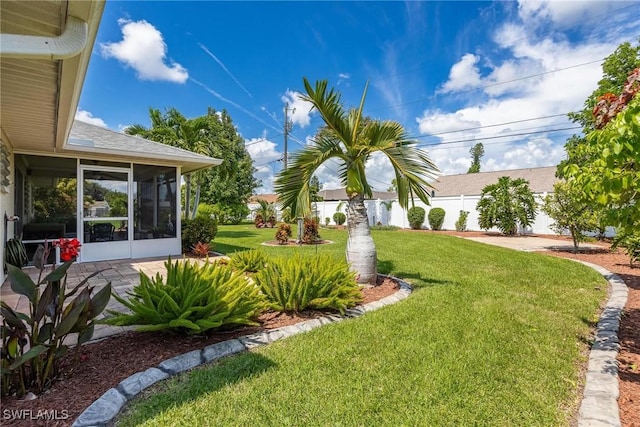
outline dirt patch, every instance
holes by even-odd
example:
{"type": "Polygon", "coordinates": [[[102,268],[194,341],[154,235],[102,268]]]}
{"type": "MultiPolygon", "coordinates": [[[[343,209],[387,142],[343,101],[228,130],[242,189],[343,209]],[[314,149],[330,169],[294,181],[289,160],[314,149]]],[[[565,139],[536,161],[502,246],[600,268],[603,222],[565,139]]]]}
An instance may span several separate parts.
{"type": "MultiPolygon", "coordinates": [[[[2,426],[31,426],[36,425],[59,426],[68,426],[92,403],[110,388],[115,387],[123,380],[129,376],[155,366],[166,359],[219,342],[258,332],[277,328],[320,317],[328,313],[323,311],[307,311],[295,314],[267,313],[258,318],[260,326],[236,328],[232,330],[215,332],[202,336],[186,337],[155,332],[144,333],[130,332],[116,335],[95,343],[86,344],[82,348],[80,357],[81,361],[74,371],[69,364],[65,369],[63,376],[46,392],[35,400],[27,401],[11,397],[2,399],[2,410],[28,410],[35,417],[38,411],[57,411],[59,418],[67,418],[53,421],[35,420],[2,420],[2,426]]],[[[379,286],[362,289],[363,303],[373,302],[395,293],[400,288],[395,281],[380,276],[378,280],[379,286]]]]}

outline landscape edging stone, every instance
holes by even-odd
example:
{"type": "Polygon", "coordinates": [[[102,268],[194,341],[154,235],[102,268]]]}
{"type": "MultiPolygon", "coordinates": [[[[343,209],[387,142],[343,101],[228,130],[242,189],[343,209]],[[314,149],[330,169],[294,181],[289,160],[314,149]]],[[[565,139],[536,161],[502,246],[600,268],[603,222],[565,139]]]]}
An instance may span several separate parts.
{"type": "Polygon", "coordinates": [[[333,314],[264,332],[252,334],[210,345],[199,350],[195,350],[173,357],[162,362],[157,366],[136,373],[121,381],[117,388],[111,388],[84,410],[74,422],[71,427],[100,427],[110,425],[126,404],[138,394],[158,381],[230,355],[244,351],[304,332],[308,332],[315,328],[349,318],[358,317],[366,313],[400,301],[408,297],[413,289],[410,284],[398,278],[388,275],[379,274],[379,276],[390,278],[399,284],[400,289],[392,295],[393,299],[386,298],[347,310],[344,316],[333,314]]]}

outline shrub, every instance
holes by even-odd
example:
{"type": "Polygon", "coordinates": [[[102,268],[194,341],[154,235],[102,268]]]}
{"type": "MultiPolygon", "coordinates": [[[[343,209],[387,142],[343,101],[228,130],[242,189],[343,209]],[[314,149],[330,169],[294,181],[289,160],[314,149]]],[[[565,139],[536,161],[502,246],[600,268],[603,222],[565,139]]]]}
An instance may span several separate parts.
{"type": "Polygon", "coordinates": [[[196,213],[196,217],[205,217],[210,218],[215,217],[218,210],[216,206],[209,204],[204,203],[200,203],[197,208],[196,213]]]}
{"type": "Polygon", "coordinates": [[[160,331],[167,330],[183,334],[200,334],[208,330],[228,325],[256,325],[255,319],[265,309],[265,301],[258,288],[247,279],[242,273],[233,271],[229,266],[208,263],[201,265],[197,262],[191,263],[187,260],[172,263],[170,258],[166,263],[166,280],[158,273],[153,279],[141,272],[139,285],[135,286],[126,299],[114,294],[115,298],[132,312],[124,313],[108,310],[113,317],[105,318],[105,323],[119,326],[140,325],[139,331],[160,331]]]}
{"type": "Polygon", "coordinates": [[[217,220],[211,217],[197,216],[192,219],[184,219],[182,223],[182,248],[184,252],[188,251],[199,242],[208,243],[215,238],[217,231],[217,220]]]}
{"type": "Polygon", "coordinates": [[[398,230],[400,227],[392,225],[377,225],[369,227],[371,230],[390,231],[398,230]]]}
{"type": "Polygon", "coordinates": [[[264,268],[267,261],[266,255],[262,251],[255,249],[236,252],[230,255],[229,265],[235,270],[246,272],[254,273],[264,268]]]}
{"type": "Polygon", "coordinates": [[[256,228],[260,228],[264,227],[264,219],[262,215],[260,214],[256,214],[254,221],[255,226],[256,228]]]}
{"type": "Polygon", "coordinates": [[[208,243],[198,242],[197,244],[192,247],[192,250],[193,254],[200,258],[203,257],[208,256],[210,252],[210,244],[208,243]]]}
{"type": "Polygon", "coordinates": [[[333,218],[334,222],[338,225],[343,225],[346,221],[346,216],[344,213],[340,212],[337,212],[333,214],[333,218]]]}
{"type": "Polygon", "coordinates": [[[20,268],[26,266],[28,263],[28,259],[25,247],[22,241],[18,238],[11,238],[6,242],[5,247],[5,260],[4,267],[5,273],[7,270],[6,264],[10,264],[20,268]]]}
{"type": "Polygon", "coordinates": [[[429,210],[428,216],[428,221],[430,226],[432,230],[441,230],[444,221],[445,215],[445,210],[442,208],[436,207],[429,210]]]}
{"type": "Polygon", "coordinates": [[[303,227],[302,244],[310,244],[314,243],[320,239],[320,236],[318,230],[318,224],[315,219],[311,219],[305,218],[304,220],[303,227]]]}
{"type": "Polygon", "coordinates": [[[408,210],[408,219],[411,229],[421,229],[424,222],[426,213],[423,208],[418,206],[414,206],[408,210]]]}
{"type": "Polygon", "coordinates": [[[328,226],[330,224],[331,218],[329,217],[325,217],[325,226],[328,226]]]}
{"type": "Polygon", "coordinates": [[[353,307],[362,300],[362,295],[356,282],[355,275],[344,261],[325,255],[310,257],[303,257],[298,253],[295,257],[275,259],[255,276],[256,282],[266,297],[270,308],[277,311],[298,312],[307,309],[334,309],[343,313],[346,308],[353,307]]]}
{"type": "Polygon", "coordinates": [[[292,215],[291,208],[289,207],[285,208],[281,211],[281,218],[283,222],[287,223],[291,223],[293,220],[294,219],[292,215]]]}
{"type": "Polygon", "coordinates": [[[286,245],[288,242],[292,234],[291,226],[288,224],[283,222],[278,225],[278,229],[275,236],[276,239],[280,245],[286,245]]]}
{"type": "Polygon", "coordinates": [[[640,260],[640,231],[633,234],[628,234],[617,230],[617,233],[613,240],[612,249],[617,249],[615,248],[621,247],[625,248],[625,252],[629,257],[629,265],[632,269],[634,261],[640,260]]]}
{"type": "MultiPolygon", "coordinates": [[[[15,393],[21,398],[28,390],[40,394],[59,375],[62,359],[70,348],[64,343],[70,335],[77,335],[77,341],[74,364],[78,361],[78,352],[81,345],[92,338],[94,330],[95,318],[100,315],[108,303],[111,292],[111,282],[92,296],[94,287],[87,286],[88,280],[100,272],[95,272],[83,280],[70,291],[67,291],[67,271],[75,261],[71,260],[54,269],[36,284],[29,276],[14,265],[8,264],[8,275],[12,291],[29,299],[29,313],[16,312],[7,305],[5,301],[0,302],[0,312],[2,316],[1,336],[2,340],[1,358],[2,378],[2,396],[15,393]],[[44,291],[39,290],[44,285],[44,291]]],[[[43,275],[45,261],[50,253],[50,246],[39,245],[33,262],[43,275]]]]}
{"type": "Polygon", "coordinates": [[[457,231],[461,232],[466,230],[467,226],[467,220],[469,213],[468,211],[460,210],[459,217],[455,224],[456,230],[457,231]]]}
{"type": "Polygon", "coordinates": [[[481,228],[487,230],[496,226],[503,234],[514,235],[518,230],[518,226],[524,228],[531,225],[535,220],[537,204],[529,186],[529,182],[521,178],[512,179],[506,175],[499,178],[497,183],[488,185],[483,188],[477,207],[479,214],[479,224],[481,228]]]}

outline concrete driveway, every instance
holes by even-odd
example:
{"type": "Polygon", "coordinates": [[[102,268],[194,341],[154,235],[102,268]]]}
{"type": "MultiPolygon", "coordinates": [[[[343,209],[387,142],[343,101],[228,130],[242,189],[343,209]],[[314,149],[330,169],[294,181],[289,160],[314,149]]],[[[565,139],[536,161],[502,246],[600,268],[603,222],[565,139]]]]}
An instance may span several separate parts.
{"type": "MultiPolygon", "coordinates": [[[[522,251],[534,251],[557,250],[572,250],[573,246],[571,241],[529,236],[515,236],[511,237],[501,236],[488,236],[484,237],[464,237],[466,239],[484,243],[522,251]]],[[[580,249],[602,249],[606,247],[596,244],[583,242],[579,245],[580,249]]]]}

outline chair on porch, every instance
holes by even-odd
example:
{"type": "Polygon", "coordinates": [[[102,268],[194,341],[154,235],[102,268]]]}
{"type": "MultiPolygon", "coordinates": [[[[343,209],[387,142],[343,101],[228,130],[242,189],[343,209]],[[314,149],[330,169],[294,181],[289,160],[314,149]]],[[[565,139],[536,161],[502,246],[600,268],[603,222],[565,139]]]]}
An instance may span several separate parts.
{"type": "Polygon", "coordinates": [[[111,241],[113,240],[115,227],[112,223],[98,223],[93,225],[92,225],[90,233],[90,242],[98,242],[111,241]]]}

